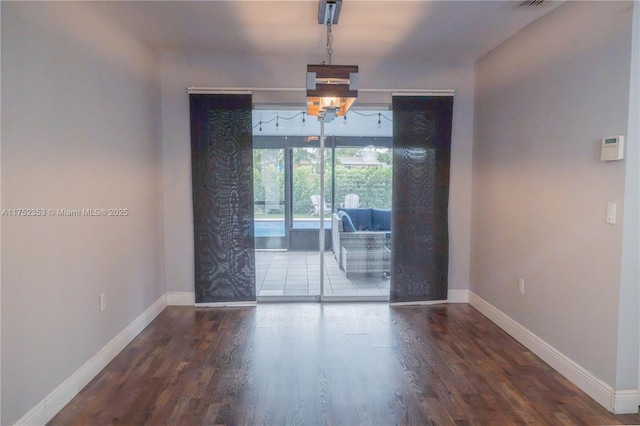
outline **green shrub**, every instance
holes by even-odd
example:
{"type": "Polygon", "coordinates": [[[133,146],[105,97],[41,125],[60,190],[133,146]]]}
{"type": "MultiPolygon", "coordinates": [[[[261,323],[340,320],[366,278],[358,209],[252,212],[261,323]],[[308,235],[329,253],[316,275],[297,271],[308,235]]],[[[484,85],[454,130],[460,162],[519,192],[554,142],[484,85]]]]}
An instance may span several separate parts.
{"type": "MultiPolygon", "coordinates": [[[[360,207],[390,209],[392,201],[392,165],[387,165],[380,167],[354,167],[350,168],[337,164],[334,171],[335,175],[335,203],[334,210],[344,202],[344,198],[347,194],[354,193],[360,195],[360,207]]],[[[293,170],[292,205],[294,215],[308,215],[314,211],[310,196],[320,193],[319,171],[317,170],[317,164],[303,164],[295,163],[293,170]]],[[[254,200],[261,201],[272,199],[275,195],[280,194],[280,199],[284,201],[284,173],[272,165],[266,165],[262,169],[254,168],[254,200]],[[277,182],[272,178],[277,175],[277,182]]],[[[326,158],[326,164],[325,185],[325,199],[327,204],[331,203],[331,187],[330,158],[326,158]]]]}

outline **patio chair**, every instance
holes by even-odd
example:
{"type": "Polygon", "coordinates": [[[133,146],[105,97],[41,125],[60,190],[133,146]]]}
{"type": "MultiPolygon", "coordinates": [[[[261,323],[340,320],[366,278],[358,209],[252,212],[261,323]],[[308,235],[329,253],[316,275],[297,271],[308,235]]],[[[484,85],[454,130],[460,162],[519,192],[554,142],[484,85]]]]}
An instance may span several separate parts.
{"type": "Polygon", "coordinates": [[[360,198],[358,194],[354,194],[352,193],[346,195],[344,201],[345,202],[341,204],[341,207],[348,208],[359,208],[360,204],[359,198],[360,198]]]}
{"type": "MultiPolygon", "coordinates": [[[[312,195],[311,198],[314,210],[313,214],[316,215],[320,215],[320,209],[321,209],[320,205],[321,199],[320,195],[312,195]]],[[[322,206],[323,212],[324,214],[331,213],[332,209],[328,207],[324,199],[322,199],[322,206]]]]}

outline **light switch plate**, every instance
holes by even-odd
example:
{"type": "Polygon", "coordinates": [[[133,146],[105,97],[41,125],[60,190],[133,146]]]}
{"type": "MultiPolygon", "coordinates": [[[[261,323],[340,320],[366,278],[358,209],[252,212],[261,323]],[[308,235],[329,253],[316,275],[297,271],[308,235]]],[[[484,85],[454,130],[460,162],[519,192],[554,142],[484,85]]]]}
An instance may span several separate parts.
{"type": "Polygon", "coordinates": [[[616,220],[616,203],[614,202],[608,202],[607,204],[606,217],[606,223],[611,224],[615,224],[616,220]]]}

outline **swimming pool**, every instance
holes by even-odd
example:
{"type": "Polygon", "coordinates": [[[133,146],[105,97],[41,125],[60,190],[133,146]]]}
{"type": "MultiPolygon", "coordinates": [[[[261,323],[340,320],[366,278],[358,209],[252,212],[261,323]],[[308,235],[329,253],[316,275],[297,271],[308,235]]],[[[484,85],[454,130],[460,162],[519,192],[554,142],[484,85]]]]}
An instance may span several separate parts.
{"type": "MultiPolygon", "coordinates": [[[[285,225],[284,220],[258,220],[260,219],[254,221],[254,237],[285,237],[285,225]]],[[[292,228],[297,229],[319,229],[320,221],[312,219],[295,219],[293,222],[292,228]]],[[[325,219],[325,229],[331,229],[331,219],[325,219]]]]}

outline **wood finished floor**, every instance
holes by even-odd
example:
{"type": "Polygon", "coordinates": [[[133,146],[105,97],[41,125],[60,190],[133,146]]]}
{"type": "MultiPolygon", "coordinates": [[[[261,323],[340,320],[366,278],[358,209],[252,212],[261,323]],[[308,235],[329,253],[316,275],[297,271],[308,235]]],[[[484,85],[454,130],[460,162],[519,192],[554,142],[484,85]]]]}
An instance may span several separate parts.
{"type": "Polygon", "coordinates": [[[613,416],[470,306],[463,304],[422,307],[395,307],[371,304],[261,304],[254,308],[201,309],[189,307],[169,307],[51,421],[50,425],[200,425],[228,424],[269,425],[351,425],[436,424],[449,425],[576,424],[599,425],[637,422],[638,416],[613,416]]]}

